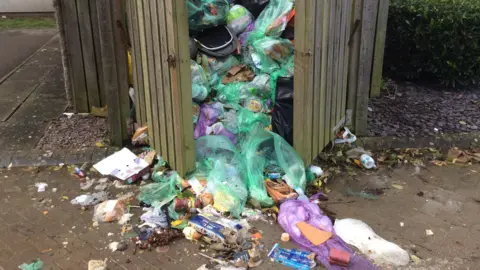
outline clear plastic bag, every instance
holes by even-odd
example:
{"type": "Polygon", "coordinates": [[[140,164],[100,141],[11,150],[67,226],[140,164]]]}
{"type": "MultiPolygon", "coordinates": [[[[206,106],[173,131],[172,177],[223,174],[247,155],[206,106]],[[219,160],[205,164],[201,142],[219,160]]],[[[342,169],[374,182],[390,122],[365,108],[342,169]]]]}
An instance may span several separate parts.
{"type": "Polygon", "coordinates": [[[232,55],[224,58],[218,58],[209,56],[205,54],[199,54],[197,60],[201,65],[207,73],[208,81],[211,87],[215,86],[219,83],[221,78],[234,66],[241,64],[236,57],[232,55]]]}
{"type": "Polygon", "coordinates": [[[215,88],[217,92],[217,100],[223,103],[228,104],[235,108],[239,108],[238,104],[240,101],[240,89],[246,85],[248,83],[242,82],[233,82],[235,83],[223,84],[218,84],[215,88]]]}
{"type": "Polygon", "coordinates": [[[241,108],[237,113],[237,122],[236,120],[237,128],[237,133],[244,133],[246,134],[251,132],[256,128],[260,129],[264,129],[270,125],[270,119],[266,114],[262,113],[255,113],[245,108],[241,108]]]}
{"type": "Polygon", "coordinates": [[[124,215],[126,211],[126,207],[124,203],[122,201],[118,200],[109,200],[95,206],[94,210],[93,221],[99,222],[111,222],[115,221],[120,220],[123,215],[124,215]]]}
{"type": "Polygon", "coordinates": [[[245,31],[248,25],[253,21],[253,17],[251,13],[244,7],[240,5],[235,5],[231,7],[227,16],[227,25],[231,30],[233,34],[238,35],[245,31]]]}
{"type": "Polygon", "coordinates": [[[239,217],[244,207],[247,200],[248,194],[244,181],[244,167],[242,157],[235,147],[227,137],[223,136],[206,136],[199,138],[196,142],[196,151],[197,169],[202,172],[208,175],[208,180],[207,189],[209,193],[213,194],[214,200],[214,207],[219,211],[224,212],[228,212],[234,216],[239,217]]]}
{"type": "Polygon", "coordinates": [[[280,69],[282,65],[287,64],[293,54],[294,48],[293,43],[289,40],[276,38],[267,37],[252,41],[249,51],[248,52],[250,59],[249,61],[253,64],[255,68],[256,68],[262,72],[270,74],[280,69]]]}
{"type": "Polygon", "coordinates": [[[294,0],[271,0],[267,6],[259,16],[256,21],[255,26],[254,35],[248,39],[256,39],[267,36],[279,37],[285,29],[288,22],[294,14],[293,8],[294,6],[294,0]]]}
{"type": "Polygon", "coordinates": [[[300,189],[305,190],[306,184],[306,180],[304,163],[293,148],[282,138],[278,134],[258,129],[248,137],[242,146],[244,159],[246,163],[247,179],[247,185],[249,189],[249,196],[256,199],[264,206],[269,206],[273,203],[270,197],[268,197],[264,182],[264,169],[273,168],[277,168],[274,170],[279,170],[286,175],[286,181],[289,186],[294,189],[300,189]]]}
{"type": "Polygon", "coordinates": [[[210,92],[208,86],[209,88],[207,77],[203,68],[198,64],[195,61],[191,60],[191,67],[192,89],[192,99],[198,102],[205,100],[209,93],[210,92]]]}
{"type": "Polygon", "coordinates": [[[155,202],[162,202],[166,203],[169,202],[176,197],[179,192],[176,187],[177,183],[177,177],[164,177],[165,181],[157,183],[153,183],[140,187],[140,192],[137,197],[138,200],[150,205],[151,205],[155,202]]]}
{"type": "Polygon", "coordinates": [[[200,31],[218,25],[224,24],[229,10],[229,4],[227,0],[187,0],[188,21],[189,25],[189,29],[195,31],[200,31]]]}

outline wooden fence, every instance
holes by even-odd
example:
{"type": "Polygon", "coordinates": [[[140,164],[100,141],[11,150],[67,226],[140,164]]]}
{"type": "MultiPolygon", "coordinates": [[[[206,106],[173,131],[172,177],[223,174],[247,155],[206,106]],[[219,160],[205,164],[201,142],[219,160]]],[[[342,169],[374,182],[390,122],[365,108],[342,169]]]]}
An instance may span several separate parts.
{"type": "Polygon", "coordinates": [[[186,1],[170,0],[157,1],[145,0],[127,0],[127,9],[129,20],[130,36],[132,43],[132,55],[134,66],[135,105],[137,114],[137,121],[143,124],[148,124],[151,146],[168,161],[170,165],[182,175],[194,169],[195,161],[192,115],[192,101],[188,29],[186,7],[186,1]]]}
{"type": "MultiPolygon", "coordinates": [[[[294,146],[306,163],[310,163],[335,136],[335,132],[341,127],[347,125],[362,133],[366,130],[366,117],[370,92],[381,84],[381,64],[383,57],[383,40],[385,36],[386,13],[378,12],[388,8],[388,1],[380,0],[296,0],[295,28],[294,139],[294,146]]],[[[136,0],[127,0],[127,9],[133,50],[134,76],[136,95],[137,121],[149,124],[151,142],[155,149],[182,174],[194,167],[194,145],[191,112],[191,93],[188,42],[188,28],[185,1],[166,0],[162,1],[136,0]]]]}
{"type": "Polygon", "coordinates": [[[66,59],[66,64],[70,93],[76,112],[83,113],[89,113],[93,106],[98,107],[108,106],[108,126],[111,143],[120,146],[128,140],[128,121],[130,110],[128,87],[127,40],[125,18],[125,10],[122,0],[55,0],[54,5],[57,11],[57,18],[62,38],[66,45],[61,49],[66,59]]]}

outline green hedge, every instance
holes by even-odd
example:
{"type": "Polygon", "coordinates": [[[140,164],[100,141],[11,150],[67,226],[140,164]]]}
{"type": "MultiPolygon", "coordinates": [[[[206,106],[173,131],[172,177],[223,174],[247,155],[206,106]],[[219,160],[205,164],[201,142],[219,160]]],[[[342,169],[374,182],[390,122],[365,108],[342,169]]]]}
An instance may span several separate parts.
{"type": "Polygon", "coordinates": [[[391,0],[389,15],[385,57],[385,66],[387,74],[408,79],[434,80],[450,86],[479,85],[480,79],[480,0],[391,0]]]}

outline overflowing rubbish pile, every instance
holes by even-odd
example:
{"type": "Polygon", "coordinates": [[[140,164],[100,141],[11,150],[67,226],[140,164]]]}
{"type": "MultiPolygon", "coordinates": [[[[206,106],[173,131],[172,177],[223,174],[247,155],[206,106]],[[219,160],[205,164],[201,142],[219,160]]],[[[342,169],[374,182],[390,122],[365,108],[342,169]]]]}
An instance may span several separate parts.
{"type": "MultiPolygon", "coordinates": [[[[124,241],[110,243],[109,248],[113,251],[124,251],[133,245],[133,254],[139,250],[161,250],[177,238],[182,237],[208,247],[214,254],[210,255],[198,253],[216,265],[205,265],[198,269],[247,269],[257,267],[267,259],[298,269],[311,269],[319,263],[330,269],[377,269],[373,262],[352,250],[348,245],[360,242],[362,252],[364,242],[341,238],[349,235],[344,225],[335,230],[331,219],[319,209],[319,205],[326,195],[320,192],[308,198],[305,189],[323,176],[322,168],[315,166],[307,167],[291,145],[293,138],[293,81],[294,53],[293,38],[295,9],[294,0],[187,0],[189,22],[192,83],[193,126],[195,139],[196,169],[184,177],[178,174],[152,149],[148,147],[148,127],[139,128],[131,139],[135,150],[123,149],[94,165],[92,170],[87,165],[71,170],[81,182],[80,187],[85,193],[70,201],[83,208],[93,207],[93,225],[115,222],[122,226],[124,241]],[[267,247],[262,241],[262,232],[252,225],[255,221],[278,222],[285,232],[273,247],[267,247]],[[139,186],[139,194],[129,192],[112,198],[105,188],[111,186],[120,189],[133,185],[139,186]],[[295,242],[300,249],[282,248],[280,242],[295,242]],[[97,180],[92,176],[96,173],[102,174],[104,178],[97,180]],[[134,208],[143,210],[141,214],[135,214],[134,208]]],[[[354,157],[365,168],[375,168],[375,162],[364,150],[355,152],[354,157]]],[[[357,138],[345,127],[339,133],[337,143],[352,143],[357,138]]],[[[373,254],[370,259],[382,263],[381,254],[373,254]]],[[[396,252],[403,252],[400,247],[390,246],[396,252]]]]}

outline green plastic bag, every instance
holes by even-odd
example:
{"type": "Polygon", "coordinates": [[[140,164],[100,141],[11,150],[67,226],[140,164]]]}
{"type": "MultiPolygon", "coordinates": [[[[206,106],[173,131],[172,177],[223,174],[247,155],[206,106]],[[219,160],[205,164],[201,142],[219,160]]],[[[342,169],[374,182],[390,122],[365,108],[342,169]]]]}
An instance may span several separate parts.
{"type": "Polygon", "coordinates": [[[235,56],[231,55],[227,57],[222,58],[218,58],[212,57],[202,53],[197,55],[197,62],[203,67],[206,72],[207,70],[207,75],[210,86],[215,86],[219,83],[221,78],[234,66],[240,64],[239,60],[235,56]]]}
{"type": "Polygon", "coordinates": [[[249,196],[259,201],[262,206],[270,206],[273,202],[267,193],[264,184],[264,169],[272,169],[285,174],[284,178],[288,185],[294,189],[298,189],[305,190],[306,184],[305,166],[298,154],[282,137],[275,133],[267,131],[261,129],[257,129],[248,137],[242,146],[246,169],[247,177],[247,185],[249,192],[249,196]]]}
{"type": "Polygon", "coordinates": [[[266,8],[262,12],[257,19],[255,23],[255,27],[253,32],[248,36],[249,43],[267,36],[275,37],[279,37],[285,29],[292,12],[294,5],[294,0],[270,0],[270,1],[266,8]]]}
{"type": "Polygon", "coordinates": [[[209,88],[208,80],[204,70],[200,65],[195,62],[196,61],[191,60],[191,67],[192,89],[192,98],[194,101],[201,102],[207,97],[210,92],[208,86],[209,88]]]}
{"type": "Polygon", "coordinates": [[[24,263],[18,267],[19,269],[26,270],[41,270],[44,265],[43,261],[39,260],[41,259],[36,259],[38,260],[30,264],[28,264],[24,263]]]}
{"type": "Polygon", "coordinates": [[[235,82],[233,83],[225,84],[219,83],[215,88],[215,89],[217,93],[217,100],[222,103],[231,105],[234,108],[239,108],[240,96],[240,92],[243,87],[248,83],[244,82],[235,82]]]}
{"type": "Polygon", "coordinates": [[[270,74],[280,69],[282,65],[287,64],[292,56],[294,51],[294,45],[290,40],[277,38],[266,37],[259,39],[252,42],[247,51],[247,55],[250,59],[244,60],[249,63],[262,72],[270,74]]]}
{"type": "Polygon", "coordinates": [[[229,10],[229,4],[227,0],[187,0],[187,7],[188,17],[189,29],[193,31],[199,31],[210,28],[217,25],[221,25],[225,24],[227,15],[229,10]]]}
{"type": "Polygon", "coordinates": [[[158,203],[164,204],[169,202],[176,197],[179,192],[176,187],[177,185],[181,186],[181,178],[176,171],[172,171],[163,174],[157,178],[153,180],[158,183],[153,183],[140,187],[140,192],[137,198],[138,200],[151,205],[155,202],[160,202],[158,203]]]}
{"type": "Polygon", "coordinates": [[[234,216],[239,217],[244,208],[248,195],[247,187],[245,185],[245,170],[242,156],[228,138],[224,136],[204,136],[196,140],[196,153],[197,169],[207,174],[207,190],[214,196],[214,207],[219,211],[224,212],[228,212],[234,216]]]}
{"type": "Polygon", "coordinates": [[[237,113],[237,123],[236,121],[237,129],[237,133],[249,133],[256,129],[264,129],[270,125],[270,118],[266,114],[262,113],[255,113],[245,108],[241,108],[237,113]]]}

